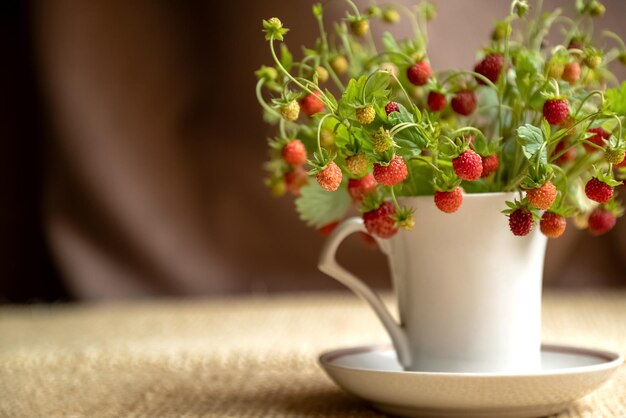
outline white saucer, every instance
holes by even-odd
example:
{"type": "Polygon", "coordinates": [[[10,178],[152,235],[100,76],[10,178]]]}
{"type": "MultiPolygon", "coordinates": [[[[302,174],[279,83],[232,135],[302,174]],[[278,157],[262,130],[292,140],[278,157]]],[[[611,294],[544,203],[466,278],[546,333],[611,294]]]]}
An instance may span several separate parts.
{"type": "Polygon", "coordinates": [[[371,403],[375,408],[383,412],[403,417],[524,418],[545,416],[557,413],[565,409],[573,402],[600,387],[623,362],[623,357],[616,353],[564,346],[544,345],[542,349],[542,371],[525,374],[445,373],[419,372],[405,372],[397,362],[394,350],[388,346],[366,346],[334,350],[321,355],[319,361],[326,373],[341,387],[348,392],[371,403]]]}

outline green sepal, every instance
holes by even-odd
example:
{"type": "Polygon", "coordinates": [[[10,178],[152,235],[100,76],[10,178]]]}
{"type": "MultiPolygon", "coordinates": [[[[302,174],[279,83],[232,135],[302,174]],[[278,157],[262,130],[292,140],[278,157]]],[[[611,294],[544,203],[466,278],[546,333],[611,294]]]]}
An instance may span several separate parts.
{"type": "Polygon", "coordinates": [[[265,32],[265,39],[268,40],[274,39],[282,41],[284,36],[289,30],[288,28],[284,28],[281,21],[277,18],[274,17],[267,20],[263,20],[262,25],[263,23],[263,32],[265,32]]]}

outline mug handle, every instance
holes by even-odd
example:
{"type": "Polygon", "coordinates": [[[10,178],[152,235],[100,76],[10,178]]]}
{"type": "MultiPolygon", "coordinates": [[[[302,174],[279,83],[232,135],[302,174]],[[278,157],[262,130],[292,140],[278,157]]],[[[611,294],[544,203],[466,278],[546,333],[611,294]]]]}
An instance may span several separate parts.
{"type": "MultiPolygon", "coordinates": [[[[335,256],[339,246],[348,235],[357,232],[367,232],[361,217],[351,217],[339,225],[328,238],[322,249],[318,265],[319,270],[340,282],[347,287],[358,296],[365,300],[370,305],[390,336],[395,349],[399,363],[405,368],[410,366],[411,358],[407,335],[403,328],[391,315],[378,295],[368,286],[358,278],[338,264],[335,256]]],[[[384,253],[388,254],[388,242],[374,237],[384,253]]]]}

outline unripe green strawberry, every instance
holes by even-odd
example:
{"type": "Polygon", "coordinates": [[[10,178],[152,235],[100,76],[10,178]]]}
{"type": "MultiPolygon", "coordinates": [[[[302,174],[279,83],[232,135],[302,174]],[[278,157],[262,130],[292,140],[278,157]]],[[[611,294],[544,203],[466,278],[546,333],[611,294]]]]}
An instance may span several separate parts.
{"type": "Polygon", "coordinates": [[[548,61],[546,71],[547,75],[549,78],[560,79],[563,74],[565,67],[565,65],[561,62],[556,59],[552,59],[548,61]]]}
{"type": "Polygon", "coordinates": [[[389,150],[394,146],[394,142],[388,130],[386,130],[381,127],[374,135],[374,139],[373,146],[374,151],[379,153],[383,153],[389,150]]]}
{"type": "Polygon", "coordinates": [[[363,125],[367,125],[373,122],[375,118],[376,114],[375,110],[372,105],[368,105],[356,109],[356,117],[359,122],[363,125]]]}
{"type": "Polygon", "coordinates": [[[359,153],[352,156],[346,158],[345,165],[346,163],[346,168],[352,175],[356,176],[360,176],[364,174],[368,167],[369,163],[368,159],[366,155],[362,153],[359,153]]]}
{"type": "Polygon", "coordinates": [[[273,67],[268,67],[263,65],[259,70],[255,71],[255,75],[256,74],[258,79],[263,79],[267,81],[271,81],[275,80],[278,76],[278,74],[277,70],[273,67]]]}
{"type": "Polygon", "coordinates": [[[288,103],[280,108],[281,115],[285,120],[290,121],[294,121],[298,118],[300,110],[300,106],[297,101],[293,100],[288,103]]]}
{"type": "Polygon", "coordinates": [[[337,56],[336,56],[330,60],[330,65],[332,69],[337,75],[341,75],[346,73],[348,69],[348,62],[344,56],[339,55],[337,56]]]}
{"type": "Polygon", "coordinates": [[[396,9],[394,8],[388,7],[390,8],[385,9],[382,16],[384,21],[388,23],[395,23],[399,21],[400,17],[400,15],[396,9]]]}
{"type": "Polygon", "coordinates": [[[591,69],[595,69],[600,66],[602,62],[602,56],[596,53],[591,53],[587,55],[586,55],[584,59],[584,64],[591,69]]]}
{"type": "Polygon", "coordinates": [[[626,155],[624,151],[616,149],[607,149],[604,157],[607,162],[614,164],[619,164],[623,162],[626,155]]]}
{"type": "Polygon", "coordinates": [[[493,41],[500,41],[504,39],[507,35],[507,26],[505,22],[497,22],[492,32],[491,37],[493,41]]]}
{"type": "Polygon", "coordinates": [[[437,14],[437,11],[434,4],[429,2],[422,2],[420,4],[424,17],[427,21],[431,21],[436,18],[437,14]]]}
{"type": "Polygon", "coordinates": [[[319,82],[323,83],[327,81],[329,77],[329,74],[325,67],[319,66],[318,66],[315,71],[317,75],[318,79],[319,82]]]}
{"type": "Polygon", "coordinates": [[[372,6],[368,6],[368,7],[366,10],[367,15],[371,17],[378,17],[380,16],[382,12],[379,6],[375,5],[370,5],[372,6]]]}
{"type": "Polygon", "coordinates": [[[589,12],[591,16],[595,17],[599,17],[603,16],[606,10],[605,6],[601,3],[597,1],[593,1],[590,5],[589,12]]]}
{"type": "Polygon", "coordinates": [[[350,27],[351,31],[354,35],[358,37],[362,37],[366,35],[369,29],[369,21],[365,18],[359,18],[352,20],[350,23],[350,27]]]}
{"type": "Polygon", "coordinates": [[[273,197],[280,197],[285,194],[287,190],[286,183],[284,178],[279,177],[277,178],[272,178],[266,183],[273,197]]]}

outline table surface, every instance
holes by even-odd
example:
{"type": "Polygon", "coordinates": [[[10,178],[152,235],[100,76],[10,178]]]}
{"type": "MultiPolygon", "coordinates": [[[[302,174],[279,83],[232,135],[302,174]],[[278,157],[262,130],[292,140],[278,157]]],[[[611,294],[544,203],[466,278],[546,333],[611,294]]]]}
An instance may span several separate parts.
{"type": "MultiPolygon", "coordinates": [[[[0,308],[0,417],[375,417],[382,416],[336,387],[317,365],[317,357],[323,350],[387,341],[386,333],[366,305],[351,294],[338,293],[305,295],[264,296],[204,300],[166,301],[0,308]]],[[[626,352],[626,290],[577,293],[549,292],[544,295],[544,342],[571,344],[626,352]]],[[[626,417],[626,370],[623,366],[604,387],[585,398],[559,417],[626,417]]]]}

